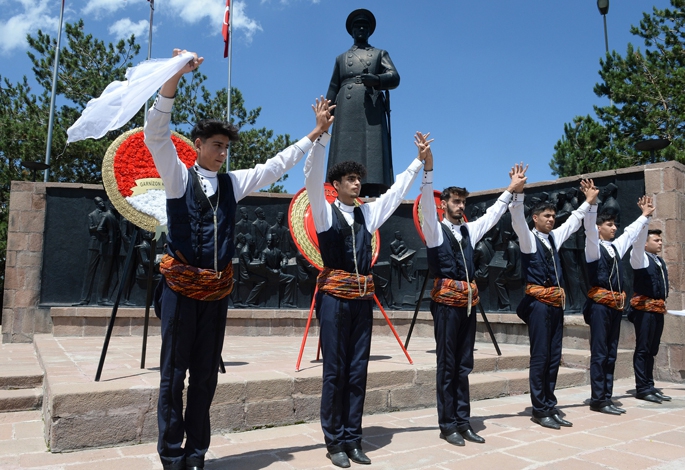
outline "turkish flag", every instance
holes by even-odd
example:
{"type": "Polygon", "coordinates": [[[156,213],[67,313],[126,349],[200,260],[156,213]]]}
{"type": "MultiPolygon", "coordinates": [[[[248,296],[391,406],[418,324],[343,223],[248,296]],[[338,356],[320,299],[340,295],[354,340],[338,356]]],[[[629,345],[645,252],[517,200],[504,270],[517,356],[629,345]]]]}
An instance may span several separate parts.
{"type": "Polygon", "coordinates": [[[222,33],[224,40],[225,44],[224,51],[224,58],[228,57],[229,41],[229,34],[230,12],[230,0],[226,0],[226,4],[224,17],[222,29],[222,33]]]}

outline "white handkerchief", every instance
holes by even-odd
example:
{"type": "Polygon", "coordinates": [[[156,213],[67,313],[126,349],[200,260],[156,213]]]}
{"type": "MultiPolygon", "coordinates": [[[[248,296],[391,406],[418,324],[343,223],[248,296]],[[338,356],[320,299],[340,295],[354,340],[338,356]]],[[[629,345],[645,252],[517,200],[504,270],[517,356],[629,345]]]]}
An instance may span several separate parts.
{"type": "Polygon", "coordinates": [[[98,139],[108,132],[119,128],[128,122],[151,96],[169,79],[185,66],[193,57],[192,53],[187,52],[169,59],[154,59],[145,61],[134,67],[128,69],[126,73],[127,81],[115,81],[109,84],[99,98],[90,100],[79,119],[67,130],[68,138],[67,142],[74,142],[88,138],[98,139]]]}

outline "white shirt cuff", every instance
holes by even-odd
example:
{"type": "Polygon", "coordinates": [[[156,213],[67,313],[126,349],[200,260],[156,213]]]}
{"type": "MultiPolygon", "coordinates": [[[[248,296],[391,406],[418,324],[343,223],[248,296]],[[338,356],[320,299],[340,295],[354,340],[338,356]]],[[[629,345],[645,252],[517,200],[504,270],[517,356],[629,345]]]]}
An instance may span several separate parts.
{"type": "Polygon", "coordinates": [[[433,170],[429,170],[431,171],[424,171],[424,172],[422,180],[422,184],[432,184],[433,182],[433,170]]]}
{"type": "Polygon", "coordinates": [[[592,204],[594,205],[590,205],[590,209],[589,209],[588,213],[597,213],[598,209],[598,205],[596,204],[592,204]]]}
{"type": "Polygon", "coordinates": [[[511,202],[523,202],[524,200],[524,193],[515,193],[512,195],[512,199],[511,202]]]}
{"type": "Polygon", "coordinates": [[[158,94],[154,104],[154,107],[159,111],[165,113],[171,113],[174,101],[174,98],[169,98],[165,97],[160,94],[158,94]]]}
{"type": "Polygon", "coordinates": [[[316,143],[324,147],[327,145],[330,140],[331,136],[331,134],[325,131],[322,135],[317,138],[316,143]]]}
{"type": "Polygon", "coordinates": [[[500,195],[501,196],[497,199],[506,204],[507,204],[512,201],[513,196],[512,192],[511,194],[508,190],[506,190],[500,195]]]}

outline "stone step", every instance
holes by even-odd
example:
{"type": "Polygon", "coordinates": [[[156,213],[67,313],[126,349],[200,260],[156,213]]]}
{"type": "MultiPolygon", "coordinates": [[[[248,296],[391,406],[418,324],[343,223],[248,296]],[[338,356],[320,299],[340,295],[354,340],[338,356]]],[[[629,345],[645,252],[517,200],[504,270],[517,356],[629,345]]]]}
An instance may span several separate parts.
{"type": "MultiPolygon", "coordinates": [[[[39,334],[35,338],[36,351],[46,371],[44,413],[46,440],[54,453],[84,448],[155,441],[157,436],[156,408],[159,379],[158,365],[160,337],[149,338],[147,369],[140,369],[140,337],[112,337],[101,381],[93,382],[102,345],[102,338],[74,337],[62,338],[39,334]]],[[[219,382],[211,410],[212,432],[249,430],[257,427],[286,425],[319,420],[321,382],[321,361],[316,361],[316,341],[312,338],[306,345],[300,371],[295,373],[295,364],[300,344],[299,338],[280,337],[227,337],[222,355],[228,373],[219,375],[219,382]]],[[[373,338],[365,406],[365,414],[435,407],[435,344],[433,338],[417,337],[412,340],[409,351],[414,363],[409,364],[394,338],[381,336],[373,338]]],[[[472,401],[525,393],[528,389],[529,346],[501,344],[502,356],[497,356],[492,343],[476,343],[475,367],[470,380],[472,401]]],[[[588,384],[589,351],[566,349],[557,384],[557,389],[588,384]]],[[[623,377],[630,370],[630,351],[620,351],[616,377],[623,377]]]]}
{"type": "Polygon", "coordinates": [[[38,361],[33,344],[25,343],[9,343],[7,344],[0,344],[0,390],[13,390],[41,388],[43,384],[43,380],[44,372],[38,361]]]}
{"type": "Polygon", "coordinates": [[[43,400],[43,393],[41,388],[35,388],[12,390],[0,390],[0,413],[21,411],[36,410],[41,408],[43,400]]]}

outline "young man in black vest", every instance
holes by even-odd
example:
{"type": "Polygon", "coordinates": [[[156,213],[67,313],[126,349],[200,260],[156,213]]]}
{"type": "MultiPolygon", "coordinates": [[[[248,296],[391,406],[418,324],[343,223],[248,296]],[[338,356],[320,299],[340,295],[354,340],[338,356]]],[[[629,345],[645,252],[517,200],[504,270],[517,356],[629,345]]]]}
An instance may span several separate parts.
{"type": "Polygon", "coordinates": [[[532,408],[532,421],[544,427],[558,429],[562,426],[569,427],[573,424],[564,419],[557,408],[557,400],[554,392],[561,359],[565,299],[563,278],[558,249],[573,233],[579,229],[586,213],[595,202],[599,191],[590,180],[582,180],[581,188],[587,200],[568,217],[567,221],[555,229],[556,206],[549,202],[542,202],[532,208],[533,230],[529,229],[524,215],[523,193],[514,194],[514,198],[510,206],[513,227],[518,236],[521,250],[521,270],[526,282],[525,295],[517,309],[517,315],[528,325],[530,344],[530,362],[529,377],[532,408]]]}
{"type": "Polygon", "coordinates": [[[636,398],[656,403],[661,403],[672,399],[654,387],[653,370],[655,357],[658,353],[666,311],[665,302],[669,292],[668,273],[666,264],[659,254],[662,248],[662,231],[657,229],[651,230],[645,225],[633,245],[630,261],[634,271],[633,296],[630,303],[630,311],[627,318],[634,324],[636,337],[636,345],[633,358],[636,386],[636,398]]]}
{"type": "MultiPolygon", "coordinates": [[[[162,343],[160,363],[160,386],[158,406],[158,452],[164,468],[170,470],[201,469],[210,443],[209,410],[216,387],[220,356],[223,344],[228,301],[233,285],[234,227],[237,202],[250,193],[277,180],[297,163],[312,146],[314,140],[328,129],[332,122],[326,106],[318,101],[315,107],[316,125],[309,135],[253,169],[232,171],[226,174],[217,173],[225,161],[230,142],[238,140],[238,129],[228,123],[211,120],[199,121],[190,135],[197,152],[197,162],[188,169],[178,157],[169,128],[171,111],[178,82],[184,73],[191,72],[204,61],[196,56],[182,70],[163,85],[150,112],[145,131],[145,140],[164,184],[167,201],[167,243],[160,269],[163,276],[155,296],[155,309],[162,322],[162,343]],[[183,397],[184,381],[189,370],[189,381],[185,419],[183,413],[183,397]]],[[[173,55],[178,55],[182,51],[175,49],[173,55]]]]}
{"type": "Polygon", "coordinates": [[[621,318],[625,305],[626,295],[623,290],[624,282],[623,267],[621,261],[627,251],[635,241],[643,227],[648,224],[654,209],[651,198],[644,196],[637,202],[643,214],[624,230],[623,234],[614,240],[617,228],[613,211],[597,214],[597,205],[593,205],[585,217],[586,246],[585,250],[590,289],[588,293],[588,298],[583,308],[583,315],[590,328],[591,361],[590,365],[591,391],[590,409],[604,414],[621,415],[626,411],[616,406],[611,399],[613,392],[613,379],[619,339],[621,318]]]}
{"type": "Polygon", "coordinates": [[[476,307],[479,301],[478,290],[475,280],[474,249],[477,243],[499,220],[506,211],[513,193],[523,191],[526,169],[517,164],[510,173],[511,182],[507,189],[483,216],[472,222],[464,223],[463,216],[468,193],[465,188],[449,187],[443,190],[441,196],[441,208],[444,212],[443,221],[439,221],[433,192],[433,157],[427,135],[418,133],[416,144],[422,154],[426,153],[421,193],[422,229],[426,242],[428,267],[434,279],[430,308],[433,317],[437,359],[436,380],[437,404],[440,438],[453,445],[465,446],[464,439],[477,443],[485,443],[484,439],[474,432],[470,424],[469,376],[474,364],[474,348],[476,328],[476,307]]]}
{"type": "Polygon", "coordinates": [[[351,466],[349,460],[362,464],[372,463],[361,448],[362,432],[362,418],[373,321],[374,287],[371,270],[372,252],[372,235],[392,214],[402,201],[416,177],[425,157],[419,155],[404,172],[396,176],[396,180],[389,190],[374,201],[355,207],[355,200],[359,196],[365,172],[364,166],[354,161],[338,162],[329,169],[328,180],[334,187],[338,195],[334,203],[327,203],[324,192],[325,147],[331,136],[326,132],[316,142],[305,162],[305,182],[324,267],[317,279],[316,314],[320,324],[320,333],[323,361],[323,379],[321,405],[321,422],[329,457],[334,465],[344,468],[351,466]]]}

